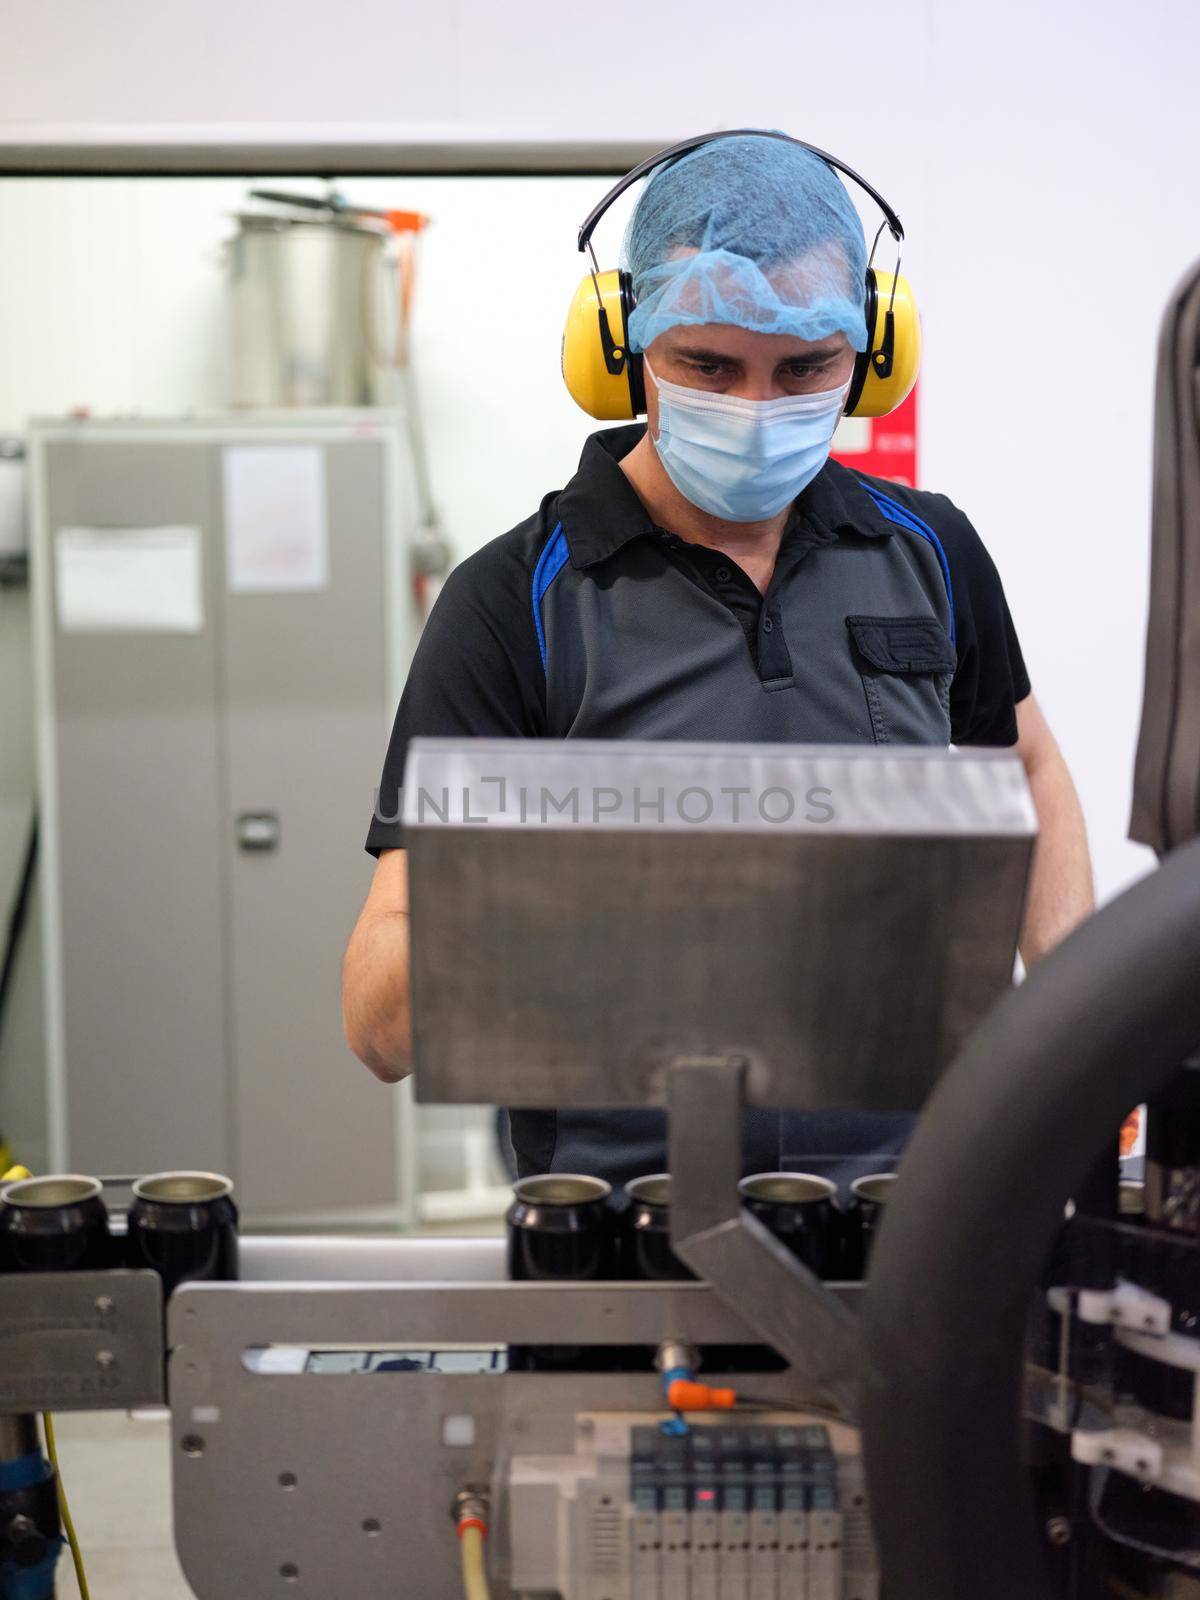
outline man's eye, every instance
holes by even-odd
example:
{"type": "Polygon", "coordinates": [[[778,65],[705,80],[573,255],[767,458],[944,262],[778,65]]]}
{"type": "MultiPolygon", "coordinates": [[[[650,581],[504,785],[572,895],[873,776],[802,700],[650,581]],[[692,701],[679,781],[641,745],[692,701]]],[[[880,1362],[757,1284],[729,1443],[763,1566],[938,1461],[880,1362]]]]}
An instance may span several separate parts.
{"type": "Polygon", "coordinates": [[[798,378],[806,378],[824,371],[829,364],[827,361],[817,363],[796,363],[790,364],[789,371],[792,376],[798,378]]]}
{"type": "Polygon", "coordinates": [[[725,364],[718,363],[690,362],[690,369],[704,376],[716,376],[727,370],[725,364]]]}

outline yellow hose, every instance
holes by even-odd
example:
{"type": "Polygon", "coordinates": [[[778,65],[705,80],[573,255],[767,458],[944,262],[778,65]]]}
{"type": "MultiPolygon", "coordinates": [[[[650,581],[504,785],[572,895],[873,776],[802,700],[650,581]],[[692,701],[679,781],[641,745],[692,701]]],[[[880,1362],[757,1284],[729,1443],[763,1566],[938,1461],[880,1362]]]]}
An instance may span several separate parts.
{"type": "Polygon", "coordinates": [[[55,1470],[59,1511],[72,1556],[81,1600],[90,1600],[90,1593],[85,1573],[82,1556],[71,1516],[59,1467],[52,1419],[50,1413],[43,1413],[42,1417],[48,1457],[55,1470]]]}
{"type": "Polygon", "coordinates": [[[486,1572],[484,1554],[484,1531],[479,1525],[470,1525],[459,1530],[463,1585],[465,1600],[490,1600],[490,1592],[486,1572]]]}

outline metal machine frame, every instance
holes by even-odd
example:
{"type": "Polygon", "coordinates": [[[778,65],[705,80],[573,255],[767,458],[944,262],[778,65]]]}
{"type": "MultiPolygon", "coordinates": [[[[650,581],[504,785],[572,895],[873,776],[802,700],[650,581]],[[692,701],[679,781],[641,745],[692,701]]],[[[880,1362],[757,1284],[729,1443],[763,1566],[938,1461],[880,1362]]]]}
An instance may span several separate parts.
{"type": "MultiPolygon", "coordinates": [[[[428,1600],[459,1600],[449,1506],[464,1484],[491,1488],[507,1452],[536,1424],[570,1434],[577,1412],[633,1411],[651,1419],[662,1411],[661,1380],[652,1373],[328,1373],[254,1368],[246,1356],[280,1348],[420,1349],[530,1343],[658,1346],[668,1339],[709,1346],[753,1344],[756,1330],[705,1283],[517,1283],[506,1281],[504,1240],[244,1237],[240,1282],[184,1285],[168,1302],[165,1369],[161,1287],[153,1272],[28,1275],[6,1281],[0,1309],[0,1414],[41,1410],[116,1410],[171,1401],[176,1544],[187,1579],[204,1600],[245,1594],[352,1595],[358,1600],[393,1600],[401,1572],[408,1592],[428,1600]]],[[[820,1410],[820,1397],[796,1368],[753,1375],[755,1394],[785,1412],[820,1410]]],[[[846,1283],[825,1292],[847,1319],[861,1287],[846,1283]]],[[[857,1452],[845,1429],[838,1431],[843,1452],[857,1452]]]]}
{"type": "MultiPolygon", "coordinates": [[[[439,1373],[263,1375],[246,1370],[243,1351],[282,1341],[320,1347],[353,1338],[367,1348],[560,1341],[587,1345],[748,1342],[754,1334],[707,1285],[509,1283],[418,1279],[410,1283],[199,1286],[180,1292],[171,1308],[171,1371],[177,1547],[187,1575],[201,1596],[269,1593],[282,1576],[299,1595],[347,1594],[362,1600],[391,1600],[402,1572],[407,1592],[427,1600],[455,1600],[459,1593],[450,1510],[455,1493],[470,1485],[490,1490],[510,1452],[536,1423],[555,1425],[569,1439],[580,1411],[636,1411],[651,1417],[662,1409],[661,1382],[653,1373],[439,1373]]],[[[803,1408],[807,1389],[794,1373],[755,1375],[755,1387],[781,1408],[803,1408]]],[[[497,1240],[492,1265],[503,1272],[502,1246],[497,1240]]]]}
{"type": "MultiPolygon", "coordinates": [[[[651,1371],[306,1371],[296,1350],[473,1351],[504,1345],[774,1347],[788,1368],[753,1376],[755,1415],[811,1412],[836,1419],[842,1454],[859,1466],[851,1427],[859,1409],[858,1286],[822,1283],[739,1204],[741,1106],[858,1103],[916,1109],[965,1034],[1008,981],[1036,822],[1020,763],[1006,754],[665,745],[622,746],[622,777],[675,794],[751,783],[804,795],[823,785],[837,797],[835,826],[803,816],[736,829],[725,819],[642,829],[627,811],[582,824],[479,816],[498,776],[515,791],[537,773],[602,785],[612,777],[612,745],[424,741],[410,755],[405,797],[414,937],[414,1012],[419,1098],[540,1104],[641,1104],[668,1106],[673,1246],[702,1282],[506,1282],[502,1240],[244,1239],[241,1282],[186,1284],[169,1299],[166,1335],[177,1544],[187,1577],[204,1600],[273,1593],[392,1600],[399,1580],[421,1600],[453,1600],[459,1592],[449,1511],[456,1491],[502,1489],[507,1459],[524,1437],[555,1438],[567,1454],[579,1414],[634,1412],[647,1422],[664,1412],[662,1380],[651,1371]],[[796,895],[822,919],[819,941],[801,926],[781,958],[742,959],[733,1021],[715,997],[732,935],[752,939],[765,904],[795,922],[796,895]],[[614,1015],[607,986],[579,984],[576,949],[612,949],[630,990],[614,1015]],[[663,939],[686,947],[700,979],[682,998],[658,984],[663,939]],[[420,787],[462,792],[464,816],[421,825],[420,787]],[[554,865],[552,894],[526,875],[540,852],[554,865]],[[879,978],[873,1005],[858,1004],[863,970],[879,978]],[[563,906],[574,912],[573,940],[562,938],[563,906]],[[923,963],[924,987],[911,984],[911,962],[923,963]],[[827,987],[841,1003],[809,1005],[827,987]]],[[[0,1384],[0,1411],[132,1404],[162,1398],[161,1323],[145,1273],[112,1273],[112,1287],[63,1276],[13,1279],[0,1307],[0,1337],[44,1383],[0,1384]]],[[[860,1545],[869,1537],[859,1495],[860,1545]]]]}

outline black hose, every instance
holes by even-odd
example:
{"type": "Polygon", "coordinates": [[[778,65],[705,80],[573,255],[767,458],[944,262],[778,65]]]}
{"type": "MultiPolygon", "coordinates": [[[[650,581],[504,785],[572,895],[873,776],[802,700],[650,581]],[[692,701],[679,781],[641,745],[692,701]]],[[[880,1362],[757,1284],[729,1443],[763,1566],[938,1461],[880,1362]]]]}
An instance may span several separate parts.
{"type": "Polygon", "coordinates": [[[1200,840],[1172,852],[1160,867],[1081,927],[993,1010],[934,1092],[912,1140],[876,1246],[863,1310],[866,1357],[862,1440],[887,1600],[1048,1600],[1052,1595],[1020,1440],[1026,1314],[1067,1203],[1132,1105],[1154,1097],[1200,1043],[1200,840]]]}
{"type": "Polygon", "coordinates": [[[38,847],[38,814],[35,806],[28,833],[22,868],[7,927],[3,958],[0,968],[0,1038],[2,1038],[4,1018],[22,935],[27,920],[38,847]]]}

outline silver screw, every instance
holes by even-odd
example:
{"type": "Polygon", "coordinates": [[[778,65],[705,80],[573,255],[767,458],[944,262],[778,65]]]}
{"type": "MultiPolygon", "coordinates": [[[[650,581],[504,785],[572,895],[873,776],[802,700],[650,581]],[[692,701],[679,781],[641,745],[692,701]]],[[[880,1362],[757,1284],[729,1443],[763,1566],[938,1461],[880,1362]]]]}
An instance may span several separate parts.
{"type": "Polygon", "coordinates": [[[1071,1525],[1067,1518],[1060,1516],[1050,1517],[1045,1526],[1045,1537],[1050,1544],[1057,1547],[1062,1547],[1070,1542],[1072,1535],[1071,1525]]]}
{"type": "Polygon", "coordinates": [[[107,1370],[113,1367],[116,1363],[116,1358],[114,1354],[111,1350],[103,1349],[96,1352],[95,1360],[97,1365],[103,1370],[107,1370]]]}
{"type": "Polygon", "coordinates": [[[95,1310],[100,1314],[106,1316],[112,1312],[115,1307],[115,1303],[111,1297],[106,1294],[101,1294],[95,1301],[95,1310]]]}

